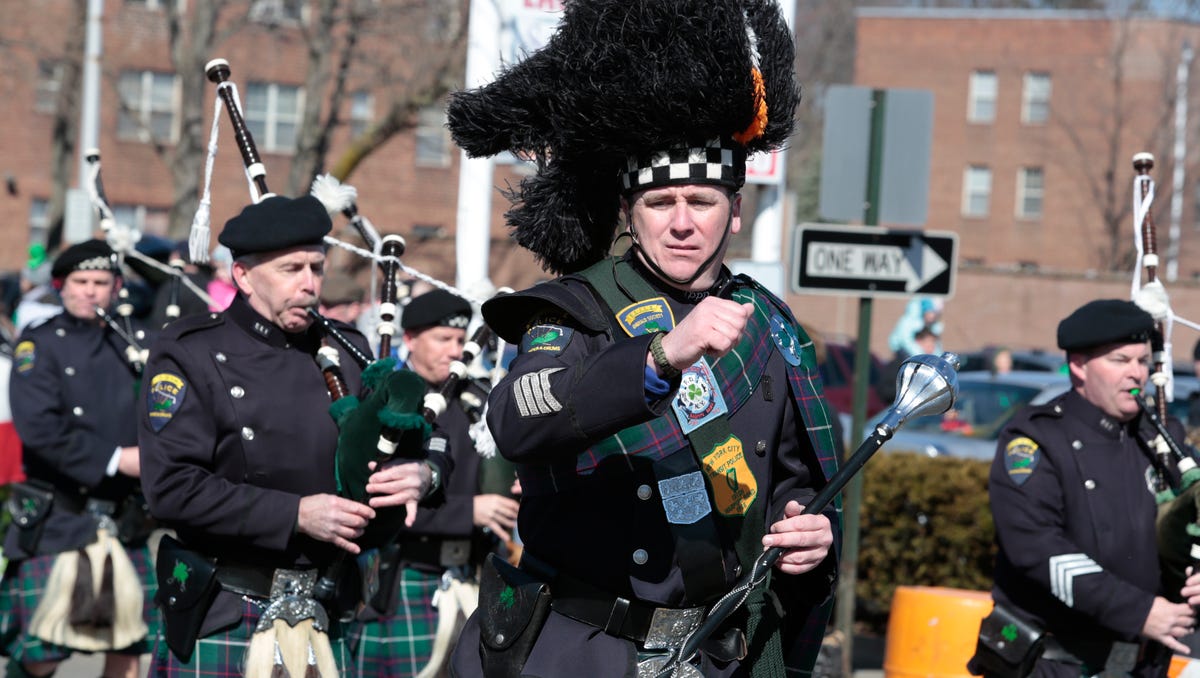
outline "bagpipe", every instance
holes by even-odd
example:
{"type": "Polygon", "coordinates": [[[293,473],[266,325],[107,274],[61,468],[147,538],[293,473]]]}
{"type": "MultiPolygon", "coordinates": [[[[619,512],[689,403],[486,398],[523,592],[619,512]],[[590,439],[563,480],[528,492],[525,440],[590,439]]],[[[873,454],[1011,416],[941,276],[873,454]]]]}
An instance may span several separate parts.
{"type": "Polygon", "coordinates": [[[1171,369],[1171,339],[1173,324],[1179,322],[1196,329],[1200,327],[1173,314],[1165,288],[1156,273],[1159,265],[1156,229],[1153,218],[1154,182],[1150,174],[1154,166],[1154,157],[1148,153],[1138,153],[1132,159],[1134,171],[1133,206],[1137,260],[1131,291],[1133,301],[1155,318],[1155,329],[1151,341],[1153,367],[1150,379],[1156,390],[1153,406],[1138,392],[1134,396],[1155,433],[1149,444],[1154,454],[1157,512],[1156,531],[1162,575],[1162,586],[1168,597],[1177,601],[1188,568],[1200,564],[1200,483],[1200,470],[1191,449],[1182,447],[1167,428],[1168,402],[1173,398],[1173,377],[1171,369]],[[1145,284],[1141,280],[1141,270],[1145,271],[1145,284]]]}

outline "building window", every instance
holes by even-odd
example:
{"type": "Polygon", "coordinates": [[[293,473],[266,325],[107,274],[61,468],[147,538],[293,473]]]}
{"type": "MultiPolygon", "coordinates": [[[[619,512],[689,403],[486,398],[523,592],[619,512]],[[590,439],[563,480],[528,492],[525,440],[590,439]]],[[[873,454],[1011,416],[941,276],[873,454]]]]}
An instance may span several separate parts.
{"type": "Polygon", "coordinates": [[[253,0],[248,15],[251,20],[267,24],[298,23],[302,18],[304,0],[253,0]]]}
{"type": "Polygon", "coordinates": [[[1043,124],[1047,122],[1049,117],[1049,105],[1051,89],[1051,81],[1049,73],[1027,73],[1024,77],[1022,104],[1022,122],[1028,124],[1043,124]]]}
{"type": "Polygon", "coordinates": [[[995,114],[997,94],[997,81],[996,74],[992,71],[977,70],[971,73],[969,87],[968,121],[975,123],[991,123],[995,118],[995,114]]]}
{"type": "Polygon", "coordinates": [[[141,6],[148,9],[161,9],[167,0],[125,0],[125,5],[136,6],[141,6]]]}
{"type": "Polygon", "coordinates": [[[301,87],[268,83],[249,83],[247,87],[244,117],[257,146],[263,151],[282,153],[294,153],[297,131],[301,114],[301,87]]]}
{"type": "Polygon", "coordinates": [[[123,226],[129,226],[143,234],[165,237],[169,228],[168,210],[142,205],[116,204],[112,206],[114,221],[123,226]]]}
{"type": "Polygon", "coordinates": [[[962,212],[963,216],[974,217],[984,217],[988,216],[991,187],[991,170],[985,166],[968,166],[964,173],[962,212]]]}
{"type": "Polygon", "coordinates": [[[55,111],[58,94],[61,88],[64,69],[64,63],[41,59],[38,63],[38,78],[35,99],[35,111],[42,113],[51,113],[55,111]]]}
{"type": "Polygon", "coordinates": [[[148,71],[127,71],[120,74],[118,89],[121,104],[118,122],[118,134],[121,138],[147,141],[170,141],[173,137],[174,127],[175,75],[148,71]]]}
{"type": "Polygon", "coordinates": [[[39,198],[34,198],[31,203],[28,222],[29,232],[29,241],[31,246],[37,244],[44,246],[47,244],[49,228],[48,211],[49,202],[45,199],[39,198]]]}
{"type": "Polygon", "coordinates": [[[439,106],[431,106],[423,109],[418,113],[418,124],[416,130],[416,165],[420,167],[448,167],[450,163],[450,152],[451,140],[446,124],[444,110],[439,106]]]}
{"type": "Polygon", "coordinates": [[[1040,219],[1042,215],[1044,190],[1044,176],[1042,168],[1038,167],[1021,168],[1018,174],[1017,191],[1017,216],[1024,219],[1040,219]]]}
{"type": "Polygon", "coordinates": [[[352,137],[358,137],[368,130],[374,118],[374,97],[370,92],[362,90],[351,93],[349,114],[350,124],[350,132],[352,137]]]}

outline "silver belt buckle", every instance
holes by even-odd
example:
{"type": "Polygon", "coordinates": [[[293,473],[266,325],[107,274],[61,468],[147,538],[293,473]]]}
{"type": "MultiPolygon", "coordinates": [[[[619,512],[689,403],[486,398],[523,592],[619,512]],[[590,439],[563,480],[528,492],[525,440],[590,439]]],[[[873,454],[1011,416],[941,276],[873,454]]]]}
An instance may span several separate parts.
{"type": "Polygon", "coordinates": [[[292,627],[303,620],[312,619],[315,629],[324,632],[330,627],[326,610],[312,597],[318,573],[314,570],[295,570],[280,568],[275,570],[273,575],[269,602],[256,627],[256,632],[269,630],[276,619],[282,619],[292,627]]]}
{"type": "Polygon", "coordinates": [[[688,636],[699,627],[704,617],[705,608],[701,607],[679,609],[665,608],[656,608],[652,616],[649,628],[643,645],[644,649],[663,649],[679,647],[688,636]]]}

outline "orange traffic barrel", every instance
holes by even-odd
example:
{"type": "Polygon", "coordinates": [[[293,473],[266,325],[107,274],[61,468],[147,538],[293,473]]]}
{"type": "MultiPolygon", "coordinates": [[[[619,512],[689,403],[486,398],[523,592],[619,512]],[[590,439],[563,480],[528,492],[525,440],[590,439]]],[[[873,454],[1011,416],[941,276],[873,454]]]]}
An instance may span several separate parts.
{"type": "Polygon", "coordinates": [[[966,664],[974,654],[981,620],[991,612],[993,603],[989,592],[956,589],[941,587],[901,586],[896,588],[892,602],[887,631],[883,674],[888,678],[970,677],[966,664]]]}

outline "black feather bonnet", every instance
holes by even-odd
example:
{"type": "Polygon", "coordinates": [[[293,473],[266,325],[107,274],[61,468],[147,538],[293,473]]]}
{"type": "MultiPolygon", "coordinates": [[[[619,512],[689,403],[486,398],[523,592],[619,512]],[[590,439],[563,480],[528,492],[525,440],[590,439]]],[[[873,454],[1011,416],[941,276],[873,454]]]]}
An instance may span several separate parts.
{"type": "Polygon", "coordinates": [[[514,204],[505,216],[518,243],[533,252],[548,269],[560,273],[576,272],[607,255],[619,220],[619,197],[623,192],[672,183],[712,183],[739,189],[744,182],[746,155],[782,147],[793,130],[793,112],[800,95],[794,76],[792,34],[774,0],[566,0],[564,15],[547,45],[502,72],[494,82],[481,88],[451,94],[448,110],[449,127],[455,141],[473,158],[508,152],[536,161],[538,170],[507,195],[514,204]]]}

